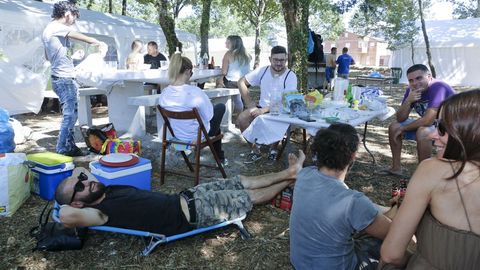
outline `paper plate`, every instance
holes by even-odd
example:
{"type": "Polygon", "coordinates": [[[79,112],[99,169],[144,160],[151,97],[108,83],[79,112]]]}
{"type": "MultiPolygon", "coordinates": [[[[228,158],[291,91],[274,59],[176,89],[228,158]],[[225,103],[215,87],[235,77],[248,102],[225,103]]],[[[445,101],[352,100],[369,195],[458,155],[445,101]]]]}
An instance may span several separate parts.
{"type": "Polygon", "coordinates": [[[108,154],[102,157],[99,161],[102,165],[112,167],[123,167],[130,166],[134,165],[139,162],[139,158],[136,156],[131,154],[121,153],[111,153],[113,154],[108,154]]]}

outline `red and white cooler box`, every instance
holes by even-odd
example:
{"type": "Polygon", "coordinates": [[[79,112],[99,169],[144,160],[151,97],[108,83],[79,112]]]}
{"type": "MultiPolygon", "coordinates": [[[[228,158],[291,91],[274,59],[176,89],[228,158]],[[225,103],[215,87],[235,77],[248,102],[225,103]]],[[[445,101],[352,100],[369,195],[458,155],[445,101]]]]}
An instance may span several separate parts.
{"type": "Polygon", "coordinates": [[[99,161],[94,161],[90,162],[89,167],[92,174],[101,182],[107,186],[110,185],[128,185],[133,186],[140,189],[147,190],[151,190],[151,174],[152,168],[150,160],[144,158],[138,157],[139,161],[135,164],[130,166],[116,167],[112,167],[101,164],[99,161]]]}

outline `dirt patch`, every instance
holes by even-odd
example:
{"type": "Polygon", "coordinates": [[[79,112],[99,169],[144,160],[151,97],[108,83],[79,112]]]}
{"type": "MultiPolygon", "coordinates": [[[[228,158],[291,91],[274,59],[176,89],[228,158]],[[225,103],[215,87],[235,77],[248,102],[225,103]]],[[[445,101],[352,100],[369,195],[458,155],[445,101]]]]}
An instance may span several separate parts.
{"type": "MultiPolygon", "coordinates": [[[[139,254],[143,247],[142,238],[110,233],[91,231],[83,249],[79,251],[55,252],[32,252],[35,242],[27,235],[30,228],[35,226],[44,201],[36,196],[31,196],[25,204],[10,218],[0,218],[0,269],[171,269],[175,268],[206,269],[291,269],[289,258],[289,212],[267,205],[254,207],[244,223],[254,238],[243,241],[235,227],[230,227],[173,242],[159,247],[149,257],[143,257],[139,254]]],[[[375,174],[370,155],[361,146],[359,156],[346,181],[350,188],[365,192],[375,203],[384,204],[389,200],[390,187],[401,179],[391,176],[380,176],[375,174]]],[[[31,139],[25,143],[17,146],[16,152],[54,151],[56,139],[61,118],[60,114],[50,114],[42,113],[38,115],[29,114],[16,117],[22,124],[34,130],[31,139]]],[[[229,176],[240,174],[255,175],[281,170],[284,166],[285,160],[274,162],[267,161],[266,157],[254,164],[244,165],[242,154],[249,153],[249,145],[237,134],[227,132],[224,147],[231,166],[225,168],[229,176]]],[[[367,146],[372,152],[378,166],[388,166],[392,160],[388,144],[387,128],[391,119],[384,121],[374,120],[368,124],[367,146]]],[[[144,143],[144,156],[152,160],[153,168],[152,190],[173,193],[193,185],[193,180],[175,176],[167,176],[165,185],[159,186],[159,145],[144,143]]],[[[415,144],[407,141],[403,151],[402,161],[407,175],[411,175],[417,163],[415,144]]],[[[403,86],[394,86],[387,104],[397,109],[403,95],[403,86]]],[[[88,162],[99,157],[91,156],[74,159],[77,166],[88,166],[88,162]]],[[[96,119],[106,117],[106,107],[100,107],[93,110],[93,114],[96,119]]],[[[294,151],[302,145],[291,143],[288,150],[294,151]]],[[[219,177],[219,173],[209,173],[214,177],[219,177]]],[[[149,126],[149,130],[154,131],[154,127],[149,126]]],[[[360,133],[363,127],[358,127],[360,133]]],[[[179,169],[184,165],[178,164],[179,169]]],[[[77,138],[80,143],[82,138],[77,138]]]]}

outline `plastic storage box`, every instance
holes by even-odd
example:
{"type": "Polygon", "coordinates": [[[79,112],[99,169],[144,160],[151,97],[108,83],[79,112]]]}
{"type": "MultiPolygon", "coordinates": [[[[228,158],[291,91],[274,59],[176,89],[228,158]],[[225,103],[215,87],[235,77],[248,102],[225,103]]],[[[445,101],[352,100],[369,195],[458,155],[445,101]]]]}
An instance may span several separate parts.
{"type": "Polygon", "coordinates": [[[147,190],[151,190],[151,172],[152,168],[150,160],[143,158],[139,157],[139,162],[135,165],[123,167],[110,167],[102,165],[100,162],[96,161],[90,162],[89,167],[92,174],[101,182],[107,186],[110,185],[128,185],[136,187],[140,189],[147,190]]]}
{"type": "Polygon", "coordinates": [[[27,155],[27,160],[33,162],[34,166],[31,170],[30,175],[32,186],[32,192],[39,195],[42,198],[46,200],[53,200],[56,188],[60,182],[71,175],[74,168],[73,159],[72,157],[50,152],[46,152],[27,155]]]}

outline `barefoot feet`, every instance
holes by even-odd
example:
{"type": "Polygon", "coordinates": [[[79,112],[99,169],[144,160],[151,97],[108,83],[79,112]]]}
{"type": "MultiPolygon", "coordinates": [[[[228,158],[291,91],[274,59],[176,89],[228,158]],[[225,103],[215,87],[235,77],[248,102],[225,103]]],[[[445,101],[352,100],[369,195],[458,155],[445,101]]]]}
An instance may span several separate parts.
{"type": "Polygon", "coordinates": [[[299,150],[298,157],[293,153],[288,154],[288,161],[289,165],[288,169],[289,179],[295,179],[299,171],[303,168],[303,164],[305,160],[305,155],[302,150],[299,150]]]}

